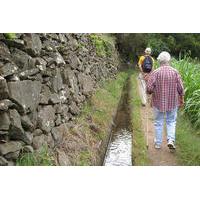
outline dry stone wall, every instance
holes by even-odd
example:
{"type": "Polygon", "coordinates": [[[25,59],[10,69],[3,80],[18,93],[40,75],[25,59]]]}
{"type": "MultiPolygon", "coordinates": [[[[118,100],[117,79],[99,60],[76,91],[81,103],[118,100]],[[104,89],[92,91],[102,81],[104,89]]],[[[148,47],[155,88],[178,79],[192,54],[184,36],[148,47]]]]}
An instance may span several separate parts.
{"type": "MultiPolygon", "coordinates": [[[[42,146],[47,145],[52,149],[59,145],[67,132],[69,124],[73,121],[74,117],[80,113],[80,109],[84,101],[90,96],[97,86],[99,81],[112,77],[117,73],[117,69],[118,63],[117,54],[114,50],[112,55],[108,57],[103,57],[99,56],[89,34],[16,34],[16,39],[6,39],[3,34],[0,34],[0,165],[15,165],[16,160],[22,152],[31,152],[39,150],[42,146]]],[[[62,164],[66,164],[66,160],[61,161],[62,164]]]]}

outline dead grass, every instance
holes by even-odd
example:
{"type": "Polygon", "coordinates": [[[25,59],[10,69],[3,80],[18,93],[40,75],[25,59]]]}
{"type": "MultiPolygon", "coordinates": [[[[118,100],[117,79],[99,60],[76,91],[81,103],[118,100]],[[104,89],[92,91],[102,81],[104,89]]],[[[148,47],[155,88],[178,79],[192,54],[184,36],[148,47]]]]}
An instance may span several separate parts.
{"type": "Polygon", "coordinates": [[[66,143],[67,153],[69,156],[72,164],[80,166],[84,165],[88,166],[100,165],[102,161],[102,156],[105,152],[106,142],[109,137],[109,128],[110,128],[114,112],[116,111],[121,94],[122,89],[125,81],[128,76],[128,72],[120,72],[114,80],[109,80],[104,83],[101,89],[98,89],[83,107],[81,114],[76,120],[76,126],[68,132],[66,139],[66,143]],[[91,124],[98,129],[96,131],[92,130],[90,126],[91,124]]]}

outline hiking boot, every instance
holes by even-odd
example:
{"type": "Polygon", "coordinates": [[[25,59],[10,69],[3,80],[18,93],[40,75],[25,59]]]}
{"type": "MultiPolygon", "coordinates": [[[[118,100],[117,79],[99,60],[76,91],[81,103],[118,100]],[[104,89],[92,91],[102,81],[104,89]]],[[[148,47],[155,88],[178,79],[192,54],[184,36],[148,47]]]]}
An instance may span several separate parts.
{"type": "Polygon", "coordinates": [[[160,149],[161,147],[161,145],[157,144],[154,145],[155,149],[160,149]]]}
{"type": "Polygon", "coordinates": [[[173,141],[169,141],[167,145],[169,149],[176,149],[175,145],[173,141]]]}

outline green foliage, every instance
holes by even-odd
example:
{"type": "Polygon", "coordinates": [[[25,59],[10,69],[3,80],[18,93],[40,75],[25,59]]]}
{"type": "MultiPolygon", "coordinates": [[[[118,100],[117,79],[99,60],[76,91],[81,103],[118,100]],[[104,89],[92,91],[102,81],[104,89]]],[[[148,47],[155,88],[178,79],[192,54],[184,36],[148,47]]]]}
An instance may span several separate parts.
{"type": "Polygon", "coordinates": [[[200,34],[196,33],[145,33],[147,34],[141,33],[133,33],[129,34],[116,34],[117,42],[118,49],[122,55],[124,55],[125,58],[130,60],[130,55],[132,56],[136,56],[136,57],[144,53],[145,48],[149,45],[152,49],[153,56],[157,57],[160,52],[165,50],[170,52],[173,56],[178,57],[180,53],[184,54],[190,52],[191,57],[193,58],[197,57],[200,58],[200,34]]]}
{"type": "Polygon", "coordinates": [[[176,126],[177,138],[176,142],[177,144],[177,155],[178,161],[181,165],[198,166],[200,165],[200,136],[200,131],[195,129],[185,115],[181,112],[180,111],[177,120],[177,128],[176,126]]]}
{"type": "Polygon", "coordinates": [[[106,35],[90,34],[90,37],[96,49],[97,55],[102,57],[111,56],[111,55],[115,48],[115,42],[113,38],[113,37],[106,35]]]}
{"type": "Polygon", "coordinates": [[[170,50],[166,43],[160,38],[150,38],[147,46],[151,48],[152,49],[152,53],[154,56],[158,56],[160,52],[165,51],[171,52],[170,51],[170,50]]]}
{"type": "Polygon", "coordinates": [[[185,91],[185,106],[184,110],[187,114],[189,117],[191,121],[196,127],[200,127],[200,63],[195,62],[189,57],[185,56],[184,58],[178,60],[174,59],[172,61],[172,66],[174,66],[180,73],[182,77],[184,83],[185,91]]]}
{"type": "Polygon", "coordinates": [[[9,40],[16,39],[16,34],[14,33],[4,33],[4,37],[5,35],[6,39],[11,39],[9,40]]]}
{"type": "Polygon", "coordinates": [[[16,162],[16,165],[19,166],[52,166],[54,165],[53,158],[50,154],[49,155],[48,149],[45,145],[39,152],[29,153],[25,153],[21,155],[16,162]]]}

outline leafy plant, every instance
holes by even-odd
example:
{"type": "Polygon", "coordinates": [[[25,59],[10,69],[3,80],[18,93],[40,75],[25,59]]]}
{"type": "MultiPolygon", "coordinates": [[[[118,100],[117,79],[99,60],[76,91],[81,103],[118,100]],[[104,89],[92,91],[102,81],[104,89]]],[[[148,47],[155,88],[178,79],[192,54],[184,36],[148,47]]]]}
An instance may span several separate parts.
{"type": "Polygon", "coordinates": [[[32,153],[26,153],[22,154],[20,158],[16,161],[16,165],[21,166],[50,166],[54,165],[53,158],[49,153],[48,148],[49,147],[43,146],[40,151],[32,153]]]}
{"type": "Polygon", "coordinates": [[[195,61],[195,62],[189,57],[187,55],[182,58],[180,56],[179,60],[173,59],[172,62],[172,66],[174,66],[180,73],[182,77],[185,89],[185,106],[184,110],[187,114],[189,117],[191,121],[196,127],[200,127],[200,64],[195,61]]]}
{"type": "Polygon", "coordinates": [[[14,33],[4,33],[4,37],[5,35],[6,39],[11,39],[9,40],[16,39],[16,34],[14,33]]]}
{"type": "Polygon", "coordinates": [[[97,55],[103,57],[110,56],[114,50],[114,44],[115,46],[113,38],[105,35],[91,34],[90,37],[96,49],[97,55]]]}

